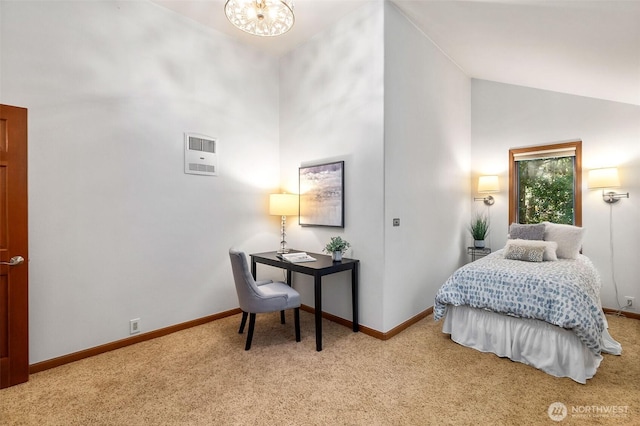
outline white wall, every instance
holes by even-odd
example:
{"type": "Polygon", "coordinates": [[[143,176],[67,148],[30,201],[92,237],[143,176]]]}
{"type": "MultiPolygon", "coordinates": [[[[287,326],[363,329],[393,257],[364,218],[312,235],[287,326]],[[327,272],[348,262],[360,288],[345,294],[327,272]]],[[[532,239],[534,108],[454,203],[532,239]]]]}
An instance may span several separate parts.
{"type": "MultiPolygon", "coordinates": [[[[458,216],[466,216],[462,181],[466,181],[467,113],[463,111],[466,80],[429,45],[418,62],[401,56],[397,66],[384,64],[385,43],[396,44],[398,39],[385,40],[384,2],[367,4],[278,61],[148,2],[42,2],[2,2],[0,102],[29,108],[30,294],[30,363],[34,363],[128,337],[128,319],[139,318],[144,332],[238,307],[226,252],[231,245],[253,252],[277,247],[279,218],[267,216],[267,194],[279,188],[296,193],[298,166],[336,160],[345,160],[346,228],[304,228],[289,220],[288,245],[319,252],[332,235],[341,235],[354,244],[349,255],[361,259],[360,323],[384,332],[430,306],[440,275],[447,276],[460,260],[458,218],[450,230],[443,227],[427,245],[424,234],[407,232],[426,215],[438,221],[454,209],[458,216]],[[433,116],[428,125],[409,128],[407,133],[385,131],[384,72],[401,76],[404,67],[419,64],[440,82],[428,85],[425,94],[455,98],[424,101],[408,95],[404,86],[393,87],[392,102],[410,101],[433,116]],[[183,174],[183,133],[189,131],[219,137],[220,176],[213,178],[183,174]],[[398,258],[396,246],[421,249],[428,257],[449,252],[452,263],[428,271],[402,267],[415,261],[398,258]],[[395,192],[385,181],[385,173],[396,183],[429,196],[442,188],[448,206],[434,207],[416,195],[421,215],[397,200],[407,192],[395,192]],[[437,187],[407,186],[404,170],[409,165],[411,177],[438,177],[437,187]],[[425,155],[424,138],[435,139],[429,146],[444,158],[441,166],[431,157],[416,161],[402,156],[425,155]],[[385,243],[386,222],[400,214],[404,225],[385,243]],[[388,253],[392,255],[391,273],[384,272],[388,253]],[[398,277],[405,281],[404,296],[398,293],[398,277]],[[385,164],[384,153],[395,157],[385,164]]],[[[351,317],[349,275],[325,277],[324,310],[347,319],[351,317]]],[[[295,278],[305,304],[313,304],[311,278],[303,276],[295,278]]],[[[390,22],[394,32],[410,24],[397,16],[390,22]]],[[[400,126],[402,120],[390,113],[389,126],[400,126]]]]}
{"type": "Polygon", "coordinates": [[[385,237],[384,330],[389,330],[432,305],[437,290],[454,270],[468,259],[464,252],[469,216],[470,96],[470,79],[452,62],[392,4],[386,2],[385,15],[385,139],[384,145],[385,193],[385,214],[384,221],[385,237]],[[392,218],[400,218],[400,227],[392,227],[392,218]]]}
{"type": "MultiPolygon", "coordinates": [[[[330,236],[341,235],[354,245],[349,255],[361,259],[360,324],[385,332],[431,306],[437,289],[462,262],[465,228],[469,216],[470,80],[388,2],[377,2],[358,9],[330,29],[281,59],[281,156],[283,189],[296,193],[298,166],[326,161],[345,160],[346,178],[346,225],[344,229],[305,228],[289,223],[288,245],[319,251],[330,236]],[[392,227],[393,217],[401,217],[401,228],[392,227]]],[[[341,277],[327,277],[322,309],[342,317],[351,318],[348,273],[341,277]]],[[[303,293],[303,303],[313,304],[311,279],[301,276],[296,278],[296,288],[303,293]]]]}
{"type": "MultiPolygon", "coordinates": [[[[377,2],[359,8],[305,44],[280,59],[280,134],[281,174],[283,190],[298,193],[298,166],[340,160],[345,160],[345,228],[300,227],[295,220],[290,220],[287,232],[289,246],[319,253],[331,236],[340,235],[353,245],[347,256],[361,259],[360,278],[360,323],[377,330],[382,330],[382,312],[384,254],[383,219],[384,210],[383,191],[384,177],[383,162],[383,3],[377,2]]],[[[344,318],[351,319],[350,273],[345,273],[323,277],[323,310],[344,318]]],[[[313,290],[311,277],[295,275],[294,286],[302,293],[303,303],[313,306],[313,290]]]]}
{"type": "MultiPolygon", "coordinates": [[[[319,252],[332,235],[341,235],[354,245],[348,255],[361,259],[360,323],[384,333],[432,305],[435,291],[457,266],[468,260],[463,250],[470,242],[466,227],[472,209],[485,207],[471,201],[477,175],[499,173],[503,189],[492,208],[492,247],[504,246],[507,226],[507,156],[509,148],[568,140],[583,139],[583,168],[619,165],[624,188],[632,196],[613,206],[617,280],[621,295],[640,297],[634,277],[639,275],[634,248],[640,233],[634,218],[638,217],[640,126],[639,107],[469,79],[422,35],[393,5],[381,1],[365,5],[278,61],[173,13],[146,2],[0,2],[0,102],[29,108],[30,274],[30,363],[36,362],[128,337],[128,319],[140,317],[144,332],[238,307],[226,250],[233,245],[255,252],[277,247],[279,218],[267,216],[267,194],[279,188],[297,193],[299,165],[345,160],[346,228],[300,227],[293,217],[288,221],[288,245],[319,252]],[[187,130],[220,138],[220,176],[213,178],[183,174],[183,133],[187,130]],[[392,227],[394,217],[401,218],[401,227],[392,227]]],[[[583,224],[588,230],[584,249],[602,273],[604,306],[615,307],[608,260],[608,207],[597,193],[585,190],[583,224]]],[[[351,319],[349,275],[345,273],[324,278],[323,310],[351,319]]],[[[313,305],[311,277],[295,276],[305,304],[313,305]]]]}
{"type": "Polygon", "coordinates": [[[252,252],[278,243],[278,219],[267,216],[267,194],[278,187],[279,162],[278,139],[278,61],[148,2],[31,1],[2,3],[0,102],[29,108],[30,298],[30,363],[37,362],[127,337],[129,320],[140,317],[142,331],[149,331],[238,307],[227,252],[232,244],[252,252]],[[219,138],[219,177],[206,177],[183,174],[183,132],[197,132],[219,138]]]}
{"type": "MultiPolygon", "coordinates": [[[[640,214],[640,107],[631,105],[480,80],[472,80],[472,175],[476,178],[482,174],[500,174],[501,193],[493,195],[497,202],[491,207],[492,229],[491,236],[493,248],[504,247],[508,226],[508,149],[513,148],[567,141],[582,140],[583,190],[583,226],[586,230],[583,251],[594,263],[602,276],[602,306],[618,309],[612,280],[609,244],[609,213],[613,214],[613,230],[615,278],[619,292],[619,303],[624,303],[623,296],[632,296],[640,301],[640,289],[638,282],[640,267],[636,248],[640,235],[640,225],[637,220],[640,214]],[[630,192],[630,198],[622,200],[611,207],[602,201],[601,190],[590,191],[587,186],[588,169],[610,166],[619,166],[621,185],[618,192],[630,192]]],[[[477,179],[472,184],[477,186],[477,179]]]]}

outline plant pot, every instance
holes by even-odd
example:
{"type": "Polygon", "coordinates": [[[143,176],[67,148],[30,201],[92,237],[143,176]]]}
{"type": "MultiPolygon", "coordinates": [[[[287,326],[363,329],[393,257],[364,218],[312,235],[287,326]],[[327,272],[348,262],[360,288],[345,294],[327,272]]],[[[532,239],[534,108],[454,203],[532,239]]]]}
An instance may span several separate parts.
{"type": "Polygon", "coordinates": [[[485,246],[485,240],[474,240],[474,247],[477,248],[484,248],[485,246]]]}
{"type": "Polygon", "coordinates": [[[335,261],[341,261],[342,259],[342,252],[338,251],[334,252],[332,252],[332,260],[335,261]]]}

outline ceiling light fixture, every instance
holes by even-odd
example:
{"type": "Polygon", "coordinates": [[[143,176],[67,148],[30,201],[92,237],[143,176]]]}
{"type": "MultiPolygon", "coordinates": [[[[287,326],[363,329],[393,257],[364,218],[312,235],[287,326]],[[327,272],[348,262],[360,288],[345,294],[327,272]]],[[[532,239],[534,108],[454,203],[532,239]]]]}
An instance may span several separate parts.
{"type": "Polygon", "coordinates": [[[289,31],[292,27],[295,21],[293,10],[293,0],[227,0],[225,7],[225,15],[232,24],[241,30],[253,35],[269,37],[281,35],[289,31]]]}

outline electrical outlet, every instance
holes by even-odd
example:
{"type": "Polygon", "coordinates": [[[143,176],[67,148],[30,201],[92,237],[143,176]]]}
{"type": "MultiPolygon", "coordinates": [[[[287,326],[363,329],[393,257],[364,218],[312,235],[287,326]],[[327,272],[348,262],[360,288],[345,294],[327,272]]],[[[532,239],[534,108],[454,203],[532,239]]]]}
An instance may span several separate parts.
{"type": "Polygon", "coordinates": [[[399,226],[400,226],[400,219],[398,218],[394,218],[393,221],[393,225],[394,227],[399,226]]]}
{"type": "Polygon", "coordinates": [[[131,335],[136,334],[140,332],[140,318],[135,318],[137,319],[131,319],[130,322],[130,333],[131,335]]]}
{"type": "Polygon", "coordinates": [[[624,297],[626,301],[626,307],[633,307],[633,304],[635,297],[629,296],[624,296],[624,297]]]}

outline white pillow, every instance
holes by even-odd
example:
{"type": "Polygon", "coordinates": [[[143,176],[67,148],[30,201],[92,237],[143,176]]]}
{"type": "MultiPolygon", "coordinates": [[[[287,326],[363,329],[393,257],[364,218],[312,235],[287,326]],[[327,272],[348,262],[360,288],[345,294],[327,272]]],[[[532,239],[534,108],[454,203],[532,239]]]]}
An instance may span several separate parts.
{"type": "Polygon", "coordinates": [[[558,260],[557,253],[558,244],[554,241],[529,240],[517,239],[508,239],[504,250],[508,250],[511,245],[523,245],[537,247],[544,247],[543,261],[554,261],[558,260]]]}
{"type": "Polygon", "coordinates": [[[544,239],[546,241],[554,241],[558,245],[556,253],[558,258],[575,259],[579,254],[585,230],[584,228],[571,225],[559,224],[548,222],[542,222],[546,225],[544,239]]]}

